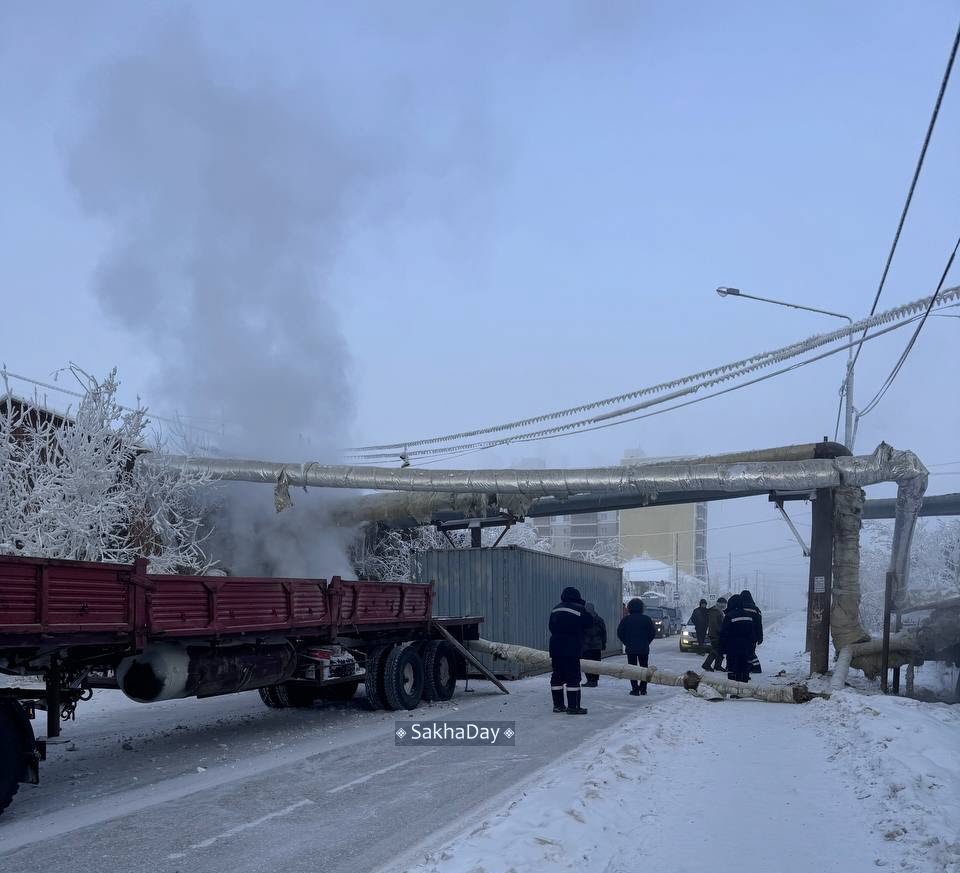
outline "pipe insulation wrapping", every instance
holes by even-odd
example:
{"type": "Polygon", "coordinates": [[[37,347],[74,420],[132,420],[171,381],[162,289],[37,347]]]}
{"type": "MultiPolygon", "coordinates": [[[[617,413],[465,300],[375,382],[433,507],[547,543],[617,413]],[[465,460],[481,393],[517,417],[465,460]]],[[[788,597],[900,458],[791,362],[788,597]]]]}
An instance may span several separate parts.
{"type": "Polygon", "coordinates": [[[848,485],[864,486],[886,481],[898,482],[923,474],[923,486],[909,491],[923,496],[927,471],[911,451],[898,451],[882,442],[872,455],[823,459],[721,463],[696,461],[658,465],[536,470],[433,470],[307,463],[295,464],[268,461],[143,454],[136,463],[206,473],[220,480],[256,482],[275,485],[282,480],[290,486],[351,489],[507,495],[518,494],[530,498],[542,496],[566,496],[597,491],[648,494],[682,491],[713,491],[734,492],[765,490],[810,490],[848,485]]]}
{"type": "MultiPolygon", "coordinates": [[[[817,695],[811,694],[803,685],[767,686],[728,680],[720,677],[702,676],[691,671],[681,674],[677,674],[660,670],[654,666],[646,667],[624,664],[580,659],[580,667],[583,671],[616,678],[633,680],[697,691],[701,685],[710,687],[721,693],[780,703],[803,703],[817,695]]],[[[548,652],[523,646],[480,639],[468,642],[469,648],[474,651],[492,655],[496,658],[519,661],[535,667],[548,667],[552,661],[548,652]]]]}
{"type": "MultiPolygon", "coordinates": [[[[210,475],[221,480],[258,482],[284,489],[291,486],[412,492],[454,496],[441,499],[473,508],[479,498],[499,507],[520,497],[515,505],[522,515],[523,502],[540,497],[563,497],[594,492],[615,492],[654,496],[662,492],[715,491],[730,493],[764,491],[801,491],[825,488],[862,487],[889,481],[898,484],[897,506],[890,568],[896,575],[895,605],[902,602],[908,584],[909,558],[914,529],[928,481],[928,472],[915,454],[882,443],[868,456],[724,462],[695,459],[680,463],[571,469],[531,470],[432,470],[319,464],[314,462],[299,464],[265,461],[142,454],[136,463],[210,475]]],[[[417,518],[426,517],[435,496],[401,511],[417,518]]]]}

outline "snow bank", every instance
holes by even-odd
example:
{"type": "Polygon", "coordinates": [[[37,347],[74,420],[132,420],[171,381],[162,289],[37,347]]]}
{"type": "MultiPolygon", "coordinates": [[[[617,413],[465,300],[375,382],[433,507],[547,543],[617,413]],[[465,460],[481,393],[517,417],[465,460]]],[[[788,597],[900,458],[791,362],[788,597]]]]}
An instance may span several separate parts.
{"type": "Polygon", "coordinates": [[[903,869],[921,871],[960,871],[960,708],[940,703],[924,703],[904,698],[875,695],[867,697],[847,690],[827,701],[817,700],[808,705],[815,718],[816,729],[830,750],[830,757],[857,800],[857,805],[871,830],[902,848],[903,869]]]}
{"type": "MultiPolygon", "coordinates": [[[[555,873],[586,869],[617,873],[646,869],[665,869],[677,873],[701,873],[704,869],[808,873],[812,870],[864,873],[884,868],[930,873],[960,873],[960,755],[960,708],[849,692],[800,706],[774,706],[747,700],[703,701],[688,693],[670,690],[638,701],[638,714],[614,730],[601,734],[578,754],[561,759],[525,785],[487,804],[489,815],[390,869],[421,873],[555,873]]],[[[767,683],[786,682],[802,663],[802,614],[771,627],[760,653],[767,683]]]]}

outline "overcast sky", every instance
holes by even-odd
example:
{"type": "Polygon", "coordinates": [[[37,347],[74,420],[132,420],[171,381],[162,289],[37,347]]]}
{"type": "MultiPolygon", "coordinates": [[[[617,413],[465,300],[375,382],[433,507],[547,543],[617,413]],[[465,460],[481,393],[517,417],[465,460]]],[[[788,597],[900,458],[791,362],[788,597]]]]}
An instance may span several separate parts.
{"type": "MultiPolygon", "coordinates": [[[[227,416],[269,394],[267,434],[285,461],[295,448],[403,440],[491,424],[637,388],[780,345],[841,324],[818,316],[715,295],[717,284],[861,316],[869,311],[958,21],[955,2],[916,3],[545,3],[264,4],[5,3],[0,8],[0,262],[5,327],[1,358],[11,370],[44,379],[71,360],[96,374],[118,366],[126,399],[140,395],[157,413],[227,416]],[[184,290],[177,266],[186,258],[218,293],[184,290]],[[210,173],[221,177],[217,209],[204,197],[210,173]],[[278,321],[261,345],[257,326],[266,311],[278,321]],[[289,275],[306,276],[294,294],[260,287],[284,286],[289,275]],[[286,194],[263,202],[263,190],[279,177],[286,194]],[[290,434],[329,427],[329,439],[290,434]]],[[[456,459],[450,465],[511,466],[533,455],[557,466],[611,465],[630,447],[655,455],[710,453],[832,438],[844,363],[839,356],[723,398],[609,430],[456,459]]],[[[960,319],[932,319],[890,393],[861,425],[857,449],[870,452],[881,440],[915,450],[928,465],[960,460],[960,406],[955,381],[960,319]]],[[[958,231],[960,82],[952,82],[880,309],[932,293],[958,231]]],[[[732,551],[737,573],[766,572],[771,582],[804,579],[805,567],[783,525],[769,523],[710,532],[711,564],[723,574],[732,551]]],[[[864,404],[879,387],[907,338],[899,332],[865,347],[857,366],[855,399],[864,404]]],[[[770,519],[765,500],[711,505],[711,527],[770,519]]],[[[960,476],[931,477],[931,493],[956,490],[960,476]]]]}

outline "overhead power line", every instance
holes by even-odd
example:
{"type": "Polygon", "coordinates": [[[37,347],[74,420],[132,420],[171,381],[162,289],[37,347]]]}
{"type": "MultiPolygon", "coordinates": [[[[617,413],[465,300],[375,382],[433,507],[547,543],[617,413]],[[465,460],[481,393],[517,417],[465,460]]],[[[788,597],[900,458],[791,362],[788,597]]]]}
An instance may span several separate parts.
{"type": "MultiPolygon", "coordinates": [[[[549,428],[481,442],[404,451],[404,457],[442,456],[454,457],[510,444],[536,441],[574,434],[586,433],[654,416],[720,396],[778,376],[849,349],[859,341],[852,341],[807,359],[730,387],[646,413],[624,417],[630,412],[666,402],[732,378],[728,376],[703,382],[691,388],[606,414],[549,428]]],[[[807,342],[808,348],[814,348],[851,335],[860,329],[861,322],[830,334],[812,337],[807,342]]],[[[891,320],[891,313],[903,314],[929,304],[929,297],[867,319],[874,325],[891,320]]],[[[867,336],[866,342],[916,321],[921,314],[888,326],[867,336]]],[[[397,458],[396,453],[358,454],[354,458],[365,462],[397,458]]],[[[941,297],[941,303],[960,295],[960,287],[951,289],[941,297]]],[[[771,358],[770,364],[794,356],[785,354],[771,358]]],[[[754,365],[743,370],[741,375],[760,368],[754,365]]]]}
{"type": "MultiPolygon", "coordinates": [[[[435,452],[416,451],[419,447],[440,445],[464,439],[518,429],[525,426],[568,417],[574,414],[676,389],[675,397],[764,368],[839,341],[882,324],[900,321],[927,308],[930,298],[923,298],[860,320],[851,325],[829,333],[819,334],[772,351],[759,353],[740,360],[666,382],[578,406],[502,424],[441,436],[359,447],[346,450],[351,457],[368,460],[392,459],[401,451],[409,457],[420,455],[466,450],[478,446],[488,447],[497,441],[447,446],[435,452]]],[[[641,403],[625,407],[584,420],[536,432],[540,434],[555,433],[627,414],[650,404],[641,403]]],[[[960,286],[943,291],[937,306],[960,299],[960,286]]],[[[668,395],[657,399],[656,404],[673,398],[668,395]]],[[[508,438],[502,442],[516,441],[508,438]]]]}
{"type": "Polygon", "coordinates": [[[920,333],[936,302],[960,248],[960,237],[958,237],[941,276],[935,293],[931,298],[928,306],[902,353],[881,387],[865,407],[857,413],[859,419],[869,414],[879,403],[892,385],[907,359],[915,344],[920,333]]]}
{"type": "MultiPolygon", "coordinates": [[[[960,43],[960,25],[959,23],[924,139],[908,192],[870,311],[871,315],[876,311],[906,219],[923,165],[927,151],[951,74],[960,43]]],[[[862,345],[861,341],[853,357],[853,363],[856,364],[862,345]]]]}

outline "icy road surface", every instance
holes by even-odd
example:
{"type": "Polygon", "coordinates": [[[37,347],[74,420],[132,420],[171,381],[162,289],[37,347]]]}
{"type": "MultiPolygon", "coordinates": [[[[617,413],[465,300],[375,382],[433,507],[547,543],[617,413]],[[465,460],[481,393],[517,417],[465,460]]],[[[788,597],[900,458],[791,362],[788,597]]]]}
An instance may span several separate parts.
{"type": "MultiPolygon", "coordinates": [[[[193,871],[237,873],[270,869],[332,873],[368,873],[480,809],[481,805],[638,711],[679,692],[652,687],[648,698],[630,698],[627,683],[604,680],[600,689],[585,689],[586,718],[552,714],[547,676],[509,683],[510,696],[500,695],[489,683],[471,682],[474,693],[463,694],[461,682],[456,698],[446,704],[426,705],[395,717],[516,720],[517,738],[515,748],[396,748],[393,741],[394,713],[367,712],[360,701],[302,710],[269,710],[255,693],[139,706],[116,692],[97,692],[94,701],[80,705],[77,722],[64,725],[69,744],[52,747],[38,786],[24,786],[0,820],[0,872],[25,873],[61,867],[66,846],[74,873],[113,871],[193,871]]],[[[680,654],[676,637],[655,642],[657,664],[684,668],[698,664],[697,656],[680,654]]]]}

